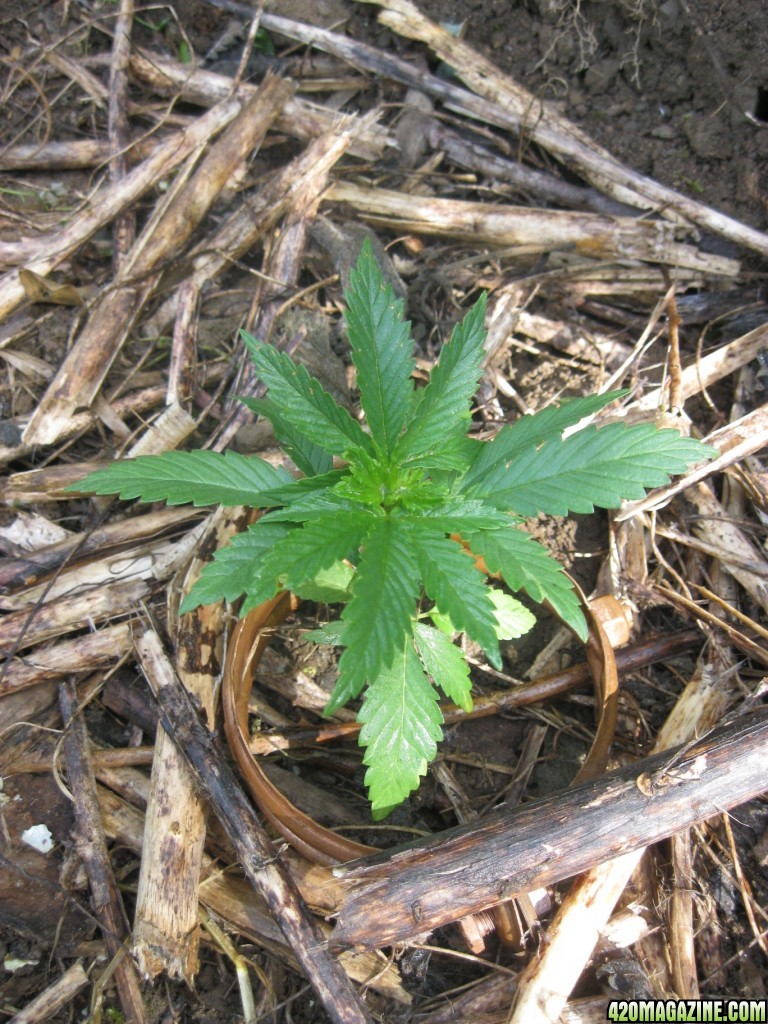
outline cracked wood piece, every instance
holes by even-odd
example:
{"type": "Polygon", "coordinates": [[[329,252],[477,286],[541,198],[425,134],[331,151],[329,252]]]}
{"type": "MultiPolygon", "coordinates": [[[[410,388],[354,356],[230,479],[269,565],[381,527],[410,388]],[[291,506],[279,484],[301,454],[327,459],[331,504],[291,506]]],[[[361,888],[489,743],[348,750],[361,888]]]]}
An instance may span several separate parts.
{"type": "Polygon", "coordinates": [[[330,1019],[336,1024],[372,1024],[372,1019],[364,1003],[335,959],[330,955],[325,938],[312,917],[293,880],[284,867],[236,779],[219,746],[201,722],[163,650],[159,639],[153,631],[147,631],[137,640],[137,649],[142,660],[152,659],[156,670],[153,682],[156,686],[155,694],[163,713],[163,726],[173,737],[192,769],[198,785],[224,828],[238,855],[242,867],[252,885],[263,897],[330,1019]]]}
{"type": "MultiPolygon", "coordinates": [[[[206,832],[204,806],[187,763],[171,737],[160,727],[157,732],[146,818],[146,848],[157,852],[154,856],[141,858],[132,949],[143,975],[153,978],[163,971],[192,987],[199,968],[199,920],[198,895],[206,832]]],[[[210,724],[215,721],[215,695],[222,668],[224,603],[202,606],[179,620],[174,611],[170,620],[174,623],[178,675],[210,724]]],[[[184,571],[182,584],[171,588],[169,595],[174,604],[179,590],[187,592],[199,576],[204,562],[243,528],[248,517],[243,509],[228,508],[215,511],[196,553],[184,571]]],[[[149,679],[155,678],[156,664],[152,659],[143,659],[142,668],[149,679]]]]}
{"type": "Polygon", "coordinates": [[[548,210],[410,195],[396,191],[337,182],[329,190],[327,199],[348,204],[371,223],[383,222],[393,231],[405,231],[457,238],[500,247],[516,247],[525,252],[544,252],[554,249],[571,250],[590,257],[631,259],[684,267],[714,275],[735,276],[739,271],[738,261],[701,252],[695,247],[678,242],[680,227],[665,221],[556,210],[548,210]]]}
{"type": "Polygon", "coordinates": [[[527,890],[560,881],[605,860],[636,851],[703,819],[751,799],[765,789],[764,754],[768,733],[768,708],[714,731],[693,746],[657,753],[632,765],[514,810],[491,813],[481,824],[454,828],[438,837],[420,841],[333,870],[337,877],[354,884],[341,910],[331,944],[333,949],[362,948],[369,949],[404,941],[470,913],[486,909],[527,890]]]}
{"type": "Polygon", "coordinates": [[[91,891],[93,910],[98,919],[109,958],[116,959],[114,974],[122,1008],[128,1024],[145,1024],[147,1017],[134,964],[126,954],[125,945],[129,930],[121,895],[112,868],[101,819],[101,814],[89,751],[89,742],[84,720],[79,711],[77,690],[73,681],[60,685],[59,700],[65,728],[64,749],[69,785],[73,797],[75,820],[75,846],[85,865],[91,891]]]}
{"type": "Polygon", "coordinates": [[[156,212],[124,261],[112,288],[97,301],[83,330],[36,409],[23,435],[25,444],[52,444],[58,439],[74,411],[93,402],[114,359],[138,318],[157,281],[157,270],[166,262],[181,254],[183,248],[232,175],[251,151],[258,148],[281,107],[294,88],[291,83],[271,76],[245,103],[211,148],[189,180],[184,182],[160,214],[156,212]]]}

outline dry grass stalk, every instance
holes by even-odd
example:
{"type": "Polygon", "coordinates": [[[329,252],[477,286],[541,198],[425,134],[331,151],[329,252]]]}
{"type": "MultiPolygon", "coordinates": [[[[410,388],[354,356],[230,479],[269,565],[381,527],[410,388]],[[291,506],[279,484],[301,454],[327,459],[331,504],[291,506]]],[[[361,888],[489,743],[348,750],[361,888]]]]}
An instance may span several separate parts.
{"type": "MultiPolygon", "coordinates": [[[[161,94],[177,96],[186,102],[207,108],[231,96],[235,85],[233,79],[218,73],[188,66],[159,54],[146,55],[135,52],[131,59],[131,71],[135,77],[161,94]]],[[[295,97],[286,103],[276,123],[276,129],[298,139],[310,140],[332,131],[339,119],[339,115],[325,107],[312,104],[295,97]]],[[[376,161],[386,148],[396,148],[396,144],[384,128],[370,122],[361,132],[355,133],[350,145],[350,153],[365,160],[376,161]]],[[[245,84],[239,87],[238,95],[248,96],[256,87],[245,84]]]]}
{"type": "Polygon", "coordinates": [[[190,179],[176,190],[170,202],[157,211],[125,259],[111,289],[94,305],[86,325],[26,427],[23,438],[26,444],[52,444],[58,439],[68,419],[77,408],[91,404],[124,340],[135,323],[156,282],[155,274],[163,263],[179,255],[194,231],[225,185],[238,170],[249,153],[260,146],[279,109],[292,90],[290,84],[278,78],[268,78],[258,92],[249,99],[212,147],[190,179]]]}
{"type": "Polygon", "coordinates": [[[128,937],[129,931],[121,896],[112,869],[102,825],[95,781],[90,761],[86,728],[78,707],[78,695],[74,682],[66,682],[60,688],[60,704],[65,727],[64,750],[70,787],[72,791],[77,827],[75,835],[76,847],[85,865],[91,889],[94,911],[99,921],[109,957],[117,960],[114,973],[122,1007],[128,1024],[143,1024],[147,1017],[134,965],[125,954],[124,942],[128,937]]]}
{"type": "MultiPolygon", "coordinates": [[[[111,223],[114,218],[135,202],[164,176],[169,174],[210,138],[228,124],[240,112],[241,104],[236,98],[229,98],[192,123],[187,129],[173,136],[160,146],[141,164],[132,171],[116,186],[106,186],[95,194],[81,212],[72,218],[65,228],[56,234],[21,243],[5,243],[0,246],[0,262],[6,266],[25,264],[26,268],[44,277],[68,258],[99,229],[111,223]]],[[[12,271],[0,281],[0,318],[5,317],[26,299],[26,294],[16,271],[12,271]]]]}
{"type": "Polygon", "coordinates": [[[23,609],[5,616],[0,622],[0,653],[8,653],[27,648],[37,643],[58,637],[63,634],[132,612],[139,603],[147,597],[150,589],[142,579],[109,584],[102,582],[94,587],[90,587],[82,593],[50,601],[40,606],[23,609]]]}
{"type": "MultiPolygon", "coordinates": [[[[91,634],[28,653],[22,658],[12,657],[4,663],[2,677],[0,681],[0,699],[21,690],[59,679],[66,674],[80,674],[102,669],[123,657],[130,651],[132,644],[130,627],[127,622],[116,625],[107,626],[91,634]]],[[[12,717],[9,713],[7,724],[11,724],[12,717]]]]}
{"type": "MultiPolygon", "coordinates": [[[[189,257],[191,274],[185,279],[189,286],[199,288],[219,275],[277,225],[288,211],[301,206],[323,186],[325,177],[352,144],[358,133],[375,122],[376,114],[364,118],[340,117],[330,129],[309,144],[304,152],[275,174],[255,195],[247,196],[211,235],[193,248],[189,257]]],[[[176,316],[179,295],[174,293],[144,325],[145,336],[160,333],[176,316]]]]}
{"type": "MultiPolygon", "coordinates": [[[[203,861],[203,877],[199,889],[200,902],[230,929],[246,936],[286,963],[293,970],[299,969],[297,962],[264,902],[249,883],[237,873],[214,869],[214,863],[207,855],[203,861]]],[[[411,997],[402,986],[396,964],[375,953],[341,954],[338,960],[350,978],[404,1004],[410,1004],[411,997]]],[[[110,837],[140,855],[146,843],[144,814],[104,786],[98,786],[98,793],[105,830],[110,837]]],[[[288,853],[286,859],[307,903],[323,915],[331,914],[339,905],[340,885],[329,876],[329,872],[288,853]]]]}
{"type": "Polygon", "coordinates": [[[364,187],[341,182],[329,189],[328,200],[349,204],[368,222],[386,224],[390,229],[471,241],[492,246],[513,247],[522,253],[539,253],[562,249],[597,258],[618,257],[671,265],[713,275],[734,276],[740,269],[737,261],[704,253],[676,241],[680,228],[666,222],[604,216],[580,212],[542,210],[409,195],[391,190],[364,187]]]}
{"type": "MultiPolygon", "coordinates": [[[[134,11],[134,0],[121,0],[119,13],[115,23],[110,69],[108,113],[108,135],[110,150],[109,173],[111,182],[120,182],[127,172],[127,153],[130,137],[130,129],[127,115],[128,99],[128,67],[131,45],[131,33],[134,11]]],[[[115,221],[112,227],[113,247],[113,270],[118,273],[126,260],[135,240],[136,216],[134,208],[123,212],[115,221]]]]}
{"type": "Polygon", "coordinates": [[[38,996],[29,1003],[10,1020],[9,1024],[34,1024],[47,1019],[67,1005],[89,982],[88,977],[79,959],[38,996]]]}
{"type": "MultiPolygon", "coordinates": [[[[194,779],[179,749],[161,726],[157,733],[145,832],[147,848],[160,851],[157,857],[141,858],[132,948],[142,973],[153,978],[162,971],[191,985],[199,968],[198,891],[206,832],[203,803],[196,789],[194,779]]],[[[221,603],[200,608],[176,622],[177,671],[187,691],[196,699],[208,723],[215,721],[215,694],[221,669],[223,640],[223,607],[221,603]]],[[[242,528],[248,516],[237,510],[219,510],[206,525],[206,534],[189,566],[182,572],[183,581],[172,586],[171,597],[185,593],[194,583],[208,557],[242,528]]],[[[152,657],[142,660],[142,670],[152,680],[157,669],[152,657]]]]}
{"type": "Polygon", "coordinates": [[[321,933],[302,900],[292,880],[280,863],[271,844],[218,748],[196,714],[162,649],[159,639],[153,632],[147,632],[137,641],[137,651],[143,662],[150,658],[154,666],[155,694],[162,709],[164,726],[173,728],[174,738],[194,772],[198,785],[207,798],[210,806],[226,830],[249,880],[264,899],[331,1019],[336,1024],[370,1024],[371,1019],[362,1000],[334,959],[329,955],[321,933]]]}

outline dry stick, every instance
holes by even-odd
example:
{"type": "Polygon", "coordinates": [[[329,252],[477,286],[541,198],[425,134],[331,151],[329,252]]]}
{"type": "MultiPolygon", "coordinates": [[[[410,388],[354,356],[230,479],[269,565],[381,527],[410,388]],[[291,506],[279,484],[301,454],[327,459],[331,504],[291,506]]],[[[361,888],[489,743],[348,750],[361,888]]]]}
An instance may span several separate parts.
{"type": "Polygon", "coordinates": [[[118,617],[132,611],[150,593],[147,583],[140,579],[100,585],[82,593],[63,597],[47,602],[39,607],[30,622],[30,608],[25,608],[4,616],[0,621],[0,654],[12,653],[41,642],[104,620],[118,617]],[[22,629],[21,643],[17,642],[22,629]]]}
{"type": "Polygon", "coordinates": [[[164,507],[154,511],[103,525],[86,534],[71,535],[64,540],[29,553],[26,557],[7,561],[0,565],[0,594],[9,593],[18,588],[26,588],[37,582],[62,565],[69,558],[76,554],[78,560],[98,555],[103,557],[107,552],[118,550],[139,541],[159,537],[175,528],[181,529],[191,522],[201,519],[206,514],[202,510],[188,507],[164,507]]]}
{"type": "MultiPolygon", "coordinates": [[[[316,185],[351,147],[358,134],[365,131],[374,123],[377,116],[375,112],[362,118],[346,116],[338,117],[325,133],[313,140],[301,154],[274,175],[257,194],[245,198],[243,202],[221,225],[216,231],[193,249],[190,255],[192,271],[188,280],[200,287],[220,274],[278,223],[286,212],[305,202],[304,196],[312,194],[316,185]]],[[[161,333],[166,323],[175,317],[179,299],[174,293],[144,325],[144,334],[161,333]]]]}
{"type": "Polygon", "coordinates": [[[167,658],[157,635],[149,629],[137,639],[137,651],[142,666],[152,662],[152,670],[147,679],[156,686],[155,694],[163,712],[162,725],[182,751],[211,807],[228,834],[248,879],[265,900],[330,1018],[339,1024],[371,1024],[371,1019],[364,1004],[339,965],[329,953],[323,936],[290,877],[279,861],[273,846],[257,819],[221,750],[199,718],[167,658]]]}
{"type": "Polygon", "coordinates": [[[621,858],[690,825],[752,798],[765,788],[764,751],[768,735],[768,708],[715,731],[693,745],[658,753],[629,766],[512,811],[495,812],[478,824],[466,826],[334,869],[335,876],[354,884],[341,910],[332,943],[333,948],[374,948],[408,940],[471,912],[480,911],[537,886],[552,884],[614,856],[621,858]]]}
{"type": "Polygon", "coordinates": [[[101,821],[101,816],[90,759],[88,738],[84,721],[78,710],[77,690],[73,681],[60,684],[59,701],[65,727],[64,750],[70,787],[73,797],[76,826],[75,841],[76,848],[84,863],[91,888],[93,909],[99,920],[109,958],[119,958],[114,973],[123,1011],[129,1024],[143,1024],[147,1019],[135,967],[126,952],[125,945],[129,932],[122,900],[112,869],[101,821]]]}
{"type": "MultiPolygon", "coordinates": [[[[643,207],[651,205],[667,215],[674,214],[724,237],[737,244],[768,255],[768,236],[627,168],[573,124],[499,71],[497,67],[468,45],[428,19],[408,0],[385,0],[385,8],[379,15],[380,22],[400,34],[423,42],[451,66],[459,78],[478,94],[494,103],[494,115],[501,114],[505,125],[540,145],[599,188],[620,201],[643,207]]],[[[382,0],[361,0],[368,3],[380,3],[382,0]]],[[[265,15],[264,27],[271,27],[265,15]]]]}
{"type": "Polygon", "coordinates": [[[341,182],[329,189],[328,200],[350,204],[361,216],[374,223],[380,222],[400,231],[410,231],[452,238],[469,239],[473,242],[502,247],[515,247],[527,253],[541,253],[556,249],[567,249],[591,257],[617,257],[668,264],[710,274],[733,276],[739,272],[738,261],[699,252],[696,248],[674,241],[679,229],[667,222],[560,210],[554,211],[410,195],[390,190],[367,187],[341,182]]]}
{"type": "MultiPolygon", "coordinates": [[[[199,967],[198,893],[206,831],[203,803],[195,787],[194,778],[176,744],[161,727],[157,732],[145,831],[146,849],[156,851],[155,855],[142,858],[139,877],[132,949],[143,975],[154,977],[164,970],[172,977],[182,979],[191,986],[199,967]]],[[[179,620],[172,608],[171,621],[176,623],[177,670],[185,688],[199,704],[208,722],[215,720],[215,691],[221,672],[223,647],[222,602],[197,609],[179,620]]],[[[175,603],[179,591],[186,594],[198,577],[207,559],[247,525],[247,515],[243,510],[219,509],[212,517],[205,536],[179,584],[172,586],[168,596],[175,603]]],[[[145,672],[152,671],[152,664],[144,663],[145,672]]]]}
{"type": "Polygon", "coordinates": [[[699,998],[694,942],[693,911],[694,874],[691,850],[691,830],[685,830],[673,836],[671,841],[673,882],[670,912],[670,939],[669,943],[674,990],[679,999],[699,998]]]}
{"type": "MultiPolygon", "coordinates": [[[[137,53],[131,57],[131,70],[134,76],[163,95],[177,95],[186,102],[208,107],[232,95],[234,82],[232,78],[214,72],[195,69],[155,53],[149,54],[137,53]]],[[[278,130],[298,139],[312,139],[331,131],[340,119],[338,113],[323,106],[317,106],[295,97],[287,101],[275,124],[278,130]]],[[[396,143],[385,129],[372,123],[356,135],[350,147],[351,154],[374,163],[387,147],[396,148],[396,143]]],[[[256,87],[247,84],[240,87],[238,95],[247,97],[253,93],[256,87]]],[[[253,9],[246,8],[246,17],[252,17],[253,9]]]]}
{"type": "MultiPolygon", "coordinates": [[[[524,1024],[530,1014],[540,1010],[556,1019],[582,971],[601,930],[643,855],[642,847],[631,854],[592,867],[573,884],[549,931],[549,943],[543,956],[535,962],[531,961],[520,979],[512,1024],[524,1024]],[[580,943],[572,944],[570,915],[582,922],[580,943]]],[[[669,758],[671,749],[682,742],[681,750],[687,755],[692,739],[704,735],[704,744],[717,738],[711,732],[737,697],[733,675],[726,672],[715,645],[708,654],[710,662],[705,664],[702,659],[660,731],[653,749],[655,754],[669,758]]],[[[654,801],[659,785],[651,773],[641,771],[636,780],[637,788],[654,801]]],[[[673,822],[668,831],[675,834],[693,822],[683,814],[678,822],[673,822]]],[[[672,753],[674,767],[670,766],[671,785],[685,773],[672,753]]],[[[689,798],[695,806],[694,815],[701,811],[701,796],[694,791],[689,798]]],[[[755,722],[754,717],[744,716],[743,723],[755,722]]],[[[740,771],[742,765],[734,763],[734,772],[740,771]]],[[[653,813],[653,806],[638,813],[653,813]]],[[[663,774],[661,784],[669,784],[663,774]]],[[[642,770],[642,762],[633,767],[642,770]]],[[[728,807],[741,801],[735,800],[728,807]]]]}
{"type": "Polygon", "coordinates": [[[78,961],[10,1020],[7,1024],[37,1024],[46,1020],[72,1000],[77,993],[88,984],[88,977],[80,961],[78,961]]]}
{"type": "Polygon", "coordinates": [[[40,684],[56,680],[69,673],[84,673],[103,668],[127,654],[131,647],[131,633],[129,624],[121,623],[77,639],[62,642],[45,649],[29,653],[22,658],[13,658],[6,664],[0,688],[0,698],[40,684]]]}
{"type": "MultiPolygon", "coordinates": [[[[129,127],[127,115],[128,68],[130,56],[131,37],[134,9],[134,0],[121,0],[119,13],[115,23],[110,74],[108,116],[108,133],[110,149],[110,182],[118,184],[127,174],[127,150],[129,139],[129,127]]],[[[119,273],[135,240],[136,224],[135,208],[131,207],[117,217],[112,227],[113,249],[113,269],[115,274],[119,273]]]]}
{"type": "MultiPolygon", "coordinates": [[[[105,226],[155,184],[162,176],[170,174],[212,135],[219,131],[239,113],[242,104],[235,98],[230,98],[215,107],[202,117],[198,118],[186,129],[170,138],[156,149],[149,158],[127,175],[118,186],[105,187],[98,191],[82,211],[74,217],[63,230],[54,235],[35,239],[20,258],[28,269],[43,276],[70,256],[99,229],[105,226]]],[[[0,282],[0,320],[27,298],[17,271],[5,275],[0,282]]]]}
{"type": "Polygon", "coordinates": [[[112,363],[153,287],[153,275],[161,264],[180,252],[231,176],[252,149],[258,148],[282,105],[294,88],[288,83],[273,77],[266,80],[212,147],[191,179],[182,186],[160,218],[151,222],[137,241],[113,287],[95,306],[84,329],[40,402],[22,437],[26,444],[50,444],[57,440],[74,410],[93,401],[112,363]]]}
{"type": "MultiPolygon", "coordinates": [[[[258,893],[247,880],[230,871],[218,870],[209,857],[204,863],[205,879],[200,885],[200,902],[230,929],[251,938],[298,973],[300,968],[293,953],[258,893]]],[[[143,813],[110,790],[99,785],[99,797],[106,833],[115,841],[141,855],[144,848],[145,822],[143,813]]],[[[403,1003],[410,1003],[410,997],[401,986],[397,966],[379,954],[346,954],[339,956],[339,963],[349,977],[403,1003]]],[[[285,858],[292,872],[296,871],[297,884],[303,888],[305,900],[325,915],[333,914],[340,900],[339,887],[326,870],[291,857],[290,851],[286,851],[285,858]]]]}

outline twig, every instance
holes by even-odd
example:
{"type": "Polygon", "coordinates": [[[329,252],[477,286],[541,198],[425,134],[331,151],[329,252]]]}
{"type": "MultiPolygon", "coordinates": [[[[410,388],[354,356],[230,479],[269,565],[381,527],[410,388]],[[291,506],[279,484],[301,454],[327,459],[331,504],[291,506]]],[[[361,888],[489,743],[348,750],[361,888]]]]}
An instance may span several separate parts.
{"type": "Polygon", "coordinates": [[[65,727],[64,750],[69,782],[73,797],[76,826],[75,845],[85,865],[91,889],[93,908],[99,921],[110,958],[120,958],[115,968],[115,979],[124,1013],[129,1024],[144,1024],[147,1019],[137,975],[132,961],[125,955],[125,943],[130,935],[122,899],[112,869],[102,825],[89,751],[88,738],[84,721],[78,710],[77,690],[73,681],[61,683],[59,701],[65,727]]]}
{"type": "MultiPolygon", "coordinates": [[[[108,116],[108,133],[110,149],[110,179],[112,183],[119,183],[127,172],[127,148],[129,140],[129,126],[127,116],[128,67],[130,56],[131,37],[134,9],[134,0],[121,0],[119,13],[115,23],[110,74],[108,116]]],[[[119,272],[135,239],[136,222],[135,209],[131,207],[120,214],[115,220],[112,227],[113,247],[113,269],[115,273],[119,272]]]]}
{"type": "Polygon", "coordinates": [[[199,719],[165,655],[157,635],[147,630],[137,641],[137,650],[141,659],[151,658],[162,673],[155,673],[156,696],[163,712],[163,726],[181,749],[212,809],[224,827],[239,856],[243,869],[254,887],[264,898],[331,1019],[338,1024],[371,1024],[371,1018],[364,1004],[340,967],[328,952],[324,937],[314,921],[292,880],[279,861],[272,845],[256,818],[220,749],[199,719]]]}
{"type": "Polygon", "coordinates": [[[88,984],[88,977],[79,960],[9,1021],[8,1024],[36,1024],[49,1018],[73,999],[76,994],[88,984]]]}

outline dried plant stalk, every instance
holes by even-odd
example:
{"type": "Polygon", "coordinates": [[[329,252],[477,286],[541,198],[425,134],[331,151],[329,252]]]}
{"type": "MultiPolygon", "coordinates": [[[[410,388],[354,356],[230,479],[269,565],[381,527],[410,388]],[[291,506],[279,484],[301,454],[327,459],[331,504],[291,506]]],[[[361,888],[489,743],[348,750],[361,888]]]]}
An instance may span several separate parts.
{"type": "MultiPolygon", "coordinates": [[[[132,949],[143,974],[153,978],[163,970],[191,986],[199,967],[198,891],[206,831],[203,805],[190,770],[180,750],[161,726],[157,733],[149,799],[146,814],[146,847],[158,851],[157,856],[141,858],[132,949]]],[[[223,604],[198,608],[178,622],[176,627],[177,671],[188,692],[195,698],[209,723],[215,720],[215,693],[221,669],[223,638],[223,604]]],[[[234,509],[218,510],[206,526],[207,534],[185,574],[182,592],[190,589],[212,551],[225,545],[243,525],[247,515],[234,509]]],[[[146,656],[142,661],[143,672],[152,680],[158,670],[154,659],[146,656]]],[[[172,598],[178,588],[171,589],[172,598]]]]}
{"type": "Polygon", "coordinates": [[[39,404],[24,432],[23,439],[26,444],[50,444],[57,440],[75,408],[91,405],[120,347],[137,319],[154,283],[153,274],[161,263],[179,253],[223,188],[250,151],[259,146],[279,109],[292,90],[290,83],[277,78],[268,78],[221,135],[190,180],[181,186],[160,216],[152,219],[126,258],[112,288],[95,305],[85,327],[39,404]]]}
{"type": "Polygon", "coordinates": [[[90,672],[107,666],[127,654],[132,644],[130,626],[126,622],[112,626],[108,626],[86,636],[27,653],[23,658],[13,658],[4,664],[0,686],[0,698],[21,690],[58,679],[64,675],[90,672]]]}
{"type": "Polygon", "coordinates": [[[559,249],[572,250],[591,257],[620,257],[689,268],[703,273],[733,277],[740,269],[737,261],[700,252],[695,248],[675,241],[680,229],[665,221],[649,221],[626,217],[611,217],[583,212],[554,211],[416,196],[389,190],[365,187],[341,182],[329,189],[328,199],[349,204],[362,216],[373,223],[383,223],[393,230],[457,238],[499,247],[517,247],[521,252],[536,253],[559,249]]]}
{"type": "Polygon", "coordinates": [[[768,734],[768,708],[716,731],[694,744],[669,752],[657,753],[637,763],[513,811],[493,812],[478,825],[455,827],[442,835],[333,869],[337,877],[354,884],[339,915],[332,942],[333,948],[376,948],[405,940],[529,890],[568,877],[607,857],[622,855],[621,870],[625,875],[631,859],[623,857],[714,813],[746,801],[763,790],[764,743],[768,734]],[[461,893],[450,881],[462,871],[461,893]],[[557,851],[542,861],[541,848],[557,851]]]}

